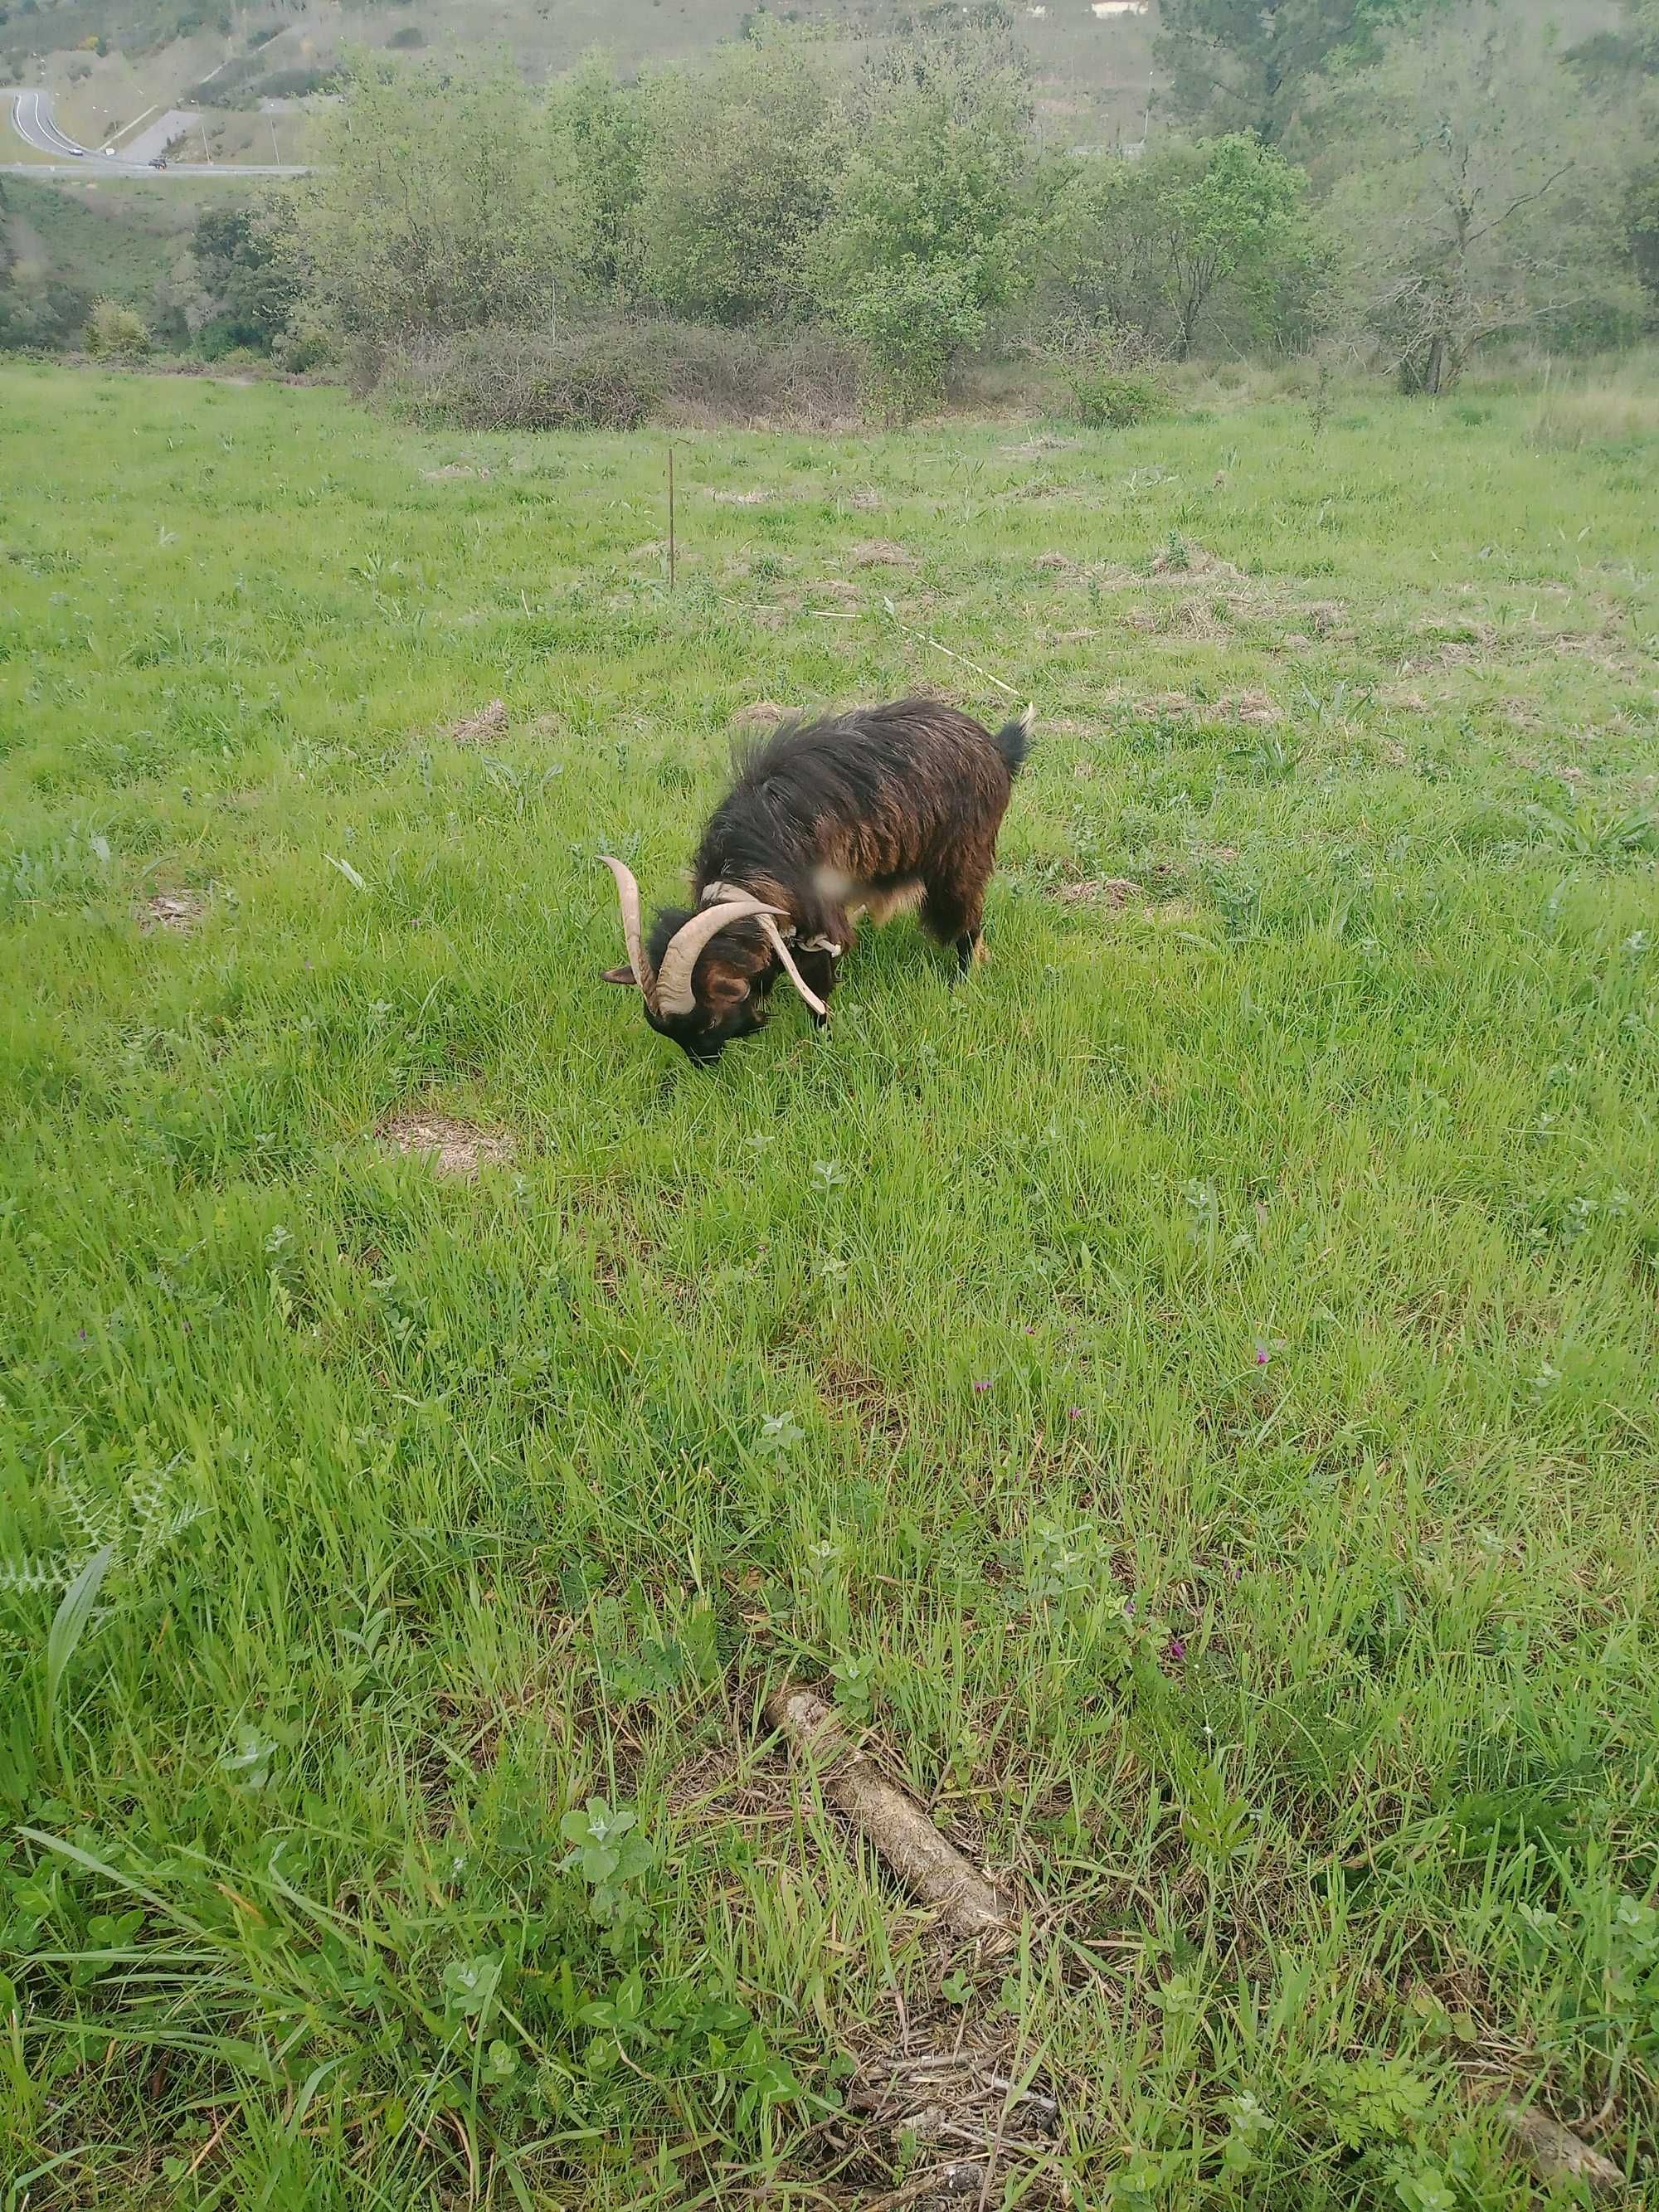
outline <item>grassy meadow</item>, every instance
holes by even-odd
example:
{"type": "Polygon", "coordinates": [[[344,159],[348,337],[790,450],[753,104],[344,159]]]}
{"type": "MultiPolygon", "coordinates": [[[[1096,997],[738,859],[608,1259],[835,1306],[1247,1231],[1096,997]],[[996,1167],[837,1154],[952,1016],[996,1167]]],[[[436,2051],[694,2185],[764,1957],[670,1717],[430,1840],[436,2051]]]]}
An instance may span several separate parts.
{"type": "Polygon", "coordinates": [[[398,428],[327,391],[7,368],[0,388],[0,2205],[54,2208],[1166,2206],[1519,2210],[1540,2200],[1494,2102],[1531,2099],[1639,2181],[1658,2161],[1659,910],[1654,386],[1476,389],[1437,409],[1358,386],[1308,399],[1209,387],[1183,416],[1126,434],[970,422],[860,439],[688,431],[678,440],[678,587],[665,580],[665,435],[467,438],[398,428]],[[982,969],[964,984],[904,921],[857,948],[823,1039],[785,992],[766,1036],[700,1074],[596,977],[622,951],[605,849],[629,857],[649,898],[673,894],[744,710],[886,697],[926,687],[989,719],[1034,699],[1039,744],[1006,823],[982,969]],[[954,1948],[864,1850],[757,1713],[787,1674],[815,1683],[1022,1911],[1012,1949],[954,1948]]]}

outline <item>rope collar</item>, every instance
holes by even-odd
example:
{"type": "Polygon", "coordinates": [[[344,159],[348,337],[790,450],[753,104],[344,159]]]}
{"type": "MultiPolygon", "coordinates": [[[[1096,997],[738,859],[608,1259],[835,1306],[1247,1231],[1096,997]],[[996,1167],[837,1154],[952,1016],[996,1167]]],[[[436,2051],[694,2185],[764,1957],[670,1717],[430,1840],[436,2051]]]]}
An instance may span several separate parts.
{"type": "MultiPolygon", "coordinates": [[[[795,925],[788,921],[779,924],[781,933],[787,942],[798,945],[800,951],[823,952],[838,958],[844,949],[840,944],[823,935],[810,939],[798,939],[795,925]]],[[[699,900],[700,908],[752,896],[747,890],[717,878],[704,888],[699,900]]]]}

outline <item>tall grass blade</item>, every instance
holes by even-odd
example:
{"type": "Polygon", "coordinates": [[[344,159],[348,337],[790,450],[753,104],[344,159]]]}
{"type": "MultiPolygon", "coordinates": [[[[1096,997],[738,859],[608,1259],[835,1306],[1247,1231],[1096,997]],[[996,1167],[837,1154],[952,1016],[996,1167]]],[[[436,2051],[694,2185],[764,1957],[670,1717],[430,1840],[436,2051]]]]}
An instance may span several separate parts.
{"type": "Polygon", "coordinates": [[[99,1591],[115,1555],[115,1547],[106,1544],[91,1556],[66,1590],[56,1613],[48,1637],[46,1665],[47,1724],[50,1730],[63,1678],[89,1622],[99,1591]]]}

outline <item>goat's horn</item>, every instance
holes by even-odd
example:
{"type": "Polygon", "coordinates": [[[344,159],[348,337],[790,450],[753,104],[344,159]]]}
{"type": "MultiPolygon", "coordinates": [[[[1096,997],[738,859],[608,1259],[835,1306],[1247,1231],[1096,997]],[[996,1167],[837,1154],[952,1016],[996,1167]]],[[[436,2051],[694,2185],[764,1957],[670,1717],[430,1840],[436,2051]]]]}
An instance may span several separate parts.
{"type": "Polygon", "coordinates": [[[697,957],[708,941],[726,926],[749,916],[777,912],[753,896],[746,894],[726,899],[701,909],[680,927],[664,951],[657,983],[659,1012],[672,1016],[690,1012],[694,1005],[693,975],[697,957]]]}
{"type": "Polygon", "coordinates": [[[656,1006],[659,986],[645,957],[642,937],[641,896],[636,880],[626,865],[609,855],[600,855],[616,880],[626,948],[634,975],[649,1005],[656,1006]]]}
{"type": "Polygon", "coordinates": [[[793,985],[803,1000],[820,1019],[827,1019],[828,1009],[824,1001],[808,987],[795,963],[785,941],[769,910],[762,909],[757,915],[761,927],[769,939],[793,985]]]}

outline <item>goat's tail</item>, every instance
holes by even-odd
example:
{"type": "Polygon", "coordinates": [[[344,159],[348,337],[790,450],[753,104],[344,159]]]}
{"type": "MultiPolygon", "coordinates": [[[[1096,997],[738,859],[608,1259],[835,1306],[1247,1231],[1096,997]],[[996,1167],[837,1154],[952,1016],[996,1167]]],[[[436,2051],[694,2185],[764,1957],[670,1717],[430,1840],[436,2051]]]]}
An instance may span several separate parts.
{"type": "Polygon", "coordinates": [[[1017,775],[1029,754],[1036,714],[1035,705],[1028,705],[1020,716],[1006,723],[993,740],[1006,763],[1011,777],[1017,775]]]}

